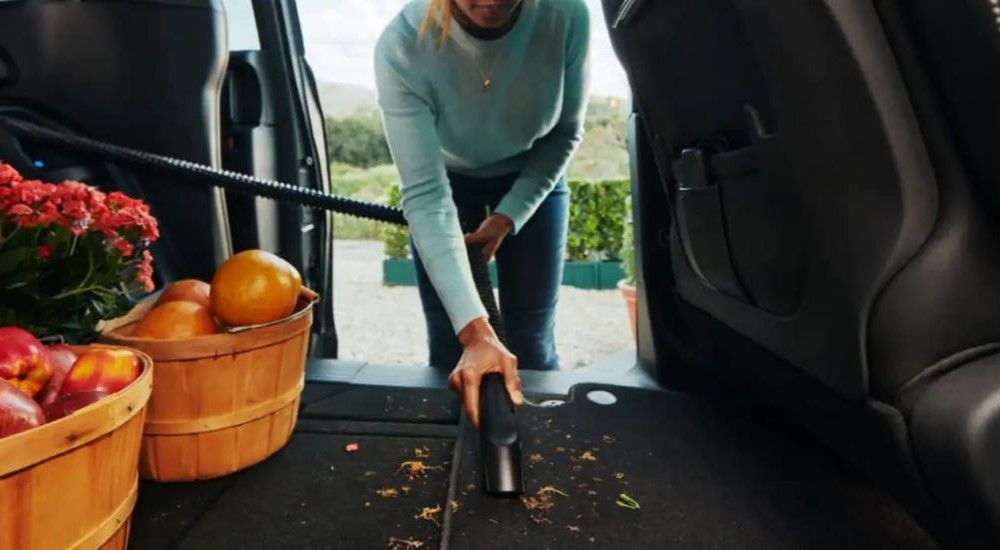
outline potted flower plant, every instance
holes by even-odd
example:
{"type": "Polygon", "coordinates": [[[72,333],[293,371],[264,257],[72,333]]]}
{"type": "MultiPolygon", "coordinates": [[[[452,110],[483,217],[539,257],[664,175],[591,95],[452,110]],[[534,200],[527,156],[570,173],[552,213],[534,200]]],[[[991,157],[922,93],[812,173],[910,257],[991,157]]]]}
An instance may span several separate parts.
{"type": "Polygon", "coordinates": [[[637,341],[637,312],[635,278],[635,245],[633,237],[633,224],[630,214],[623,233],[622,252],[621,250],[622,263],[625,273],[625,278],[619,281],[617,286],[622,295],[625,302],[634,341],[637,341]]]}
{"type": "Polygon", "coordinates": [[[96,340],[98,323],[121,315],[130,309],[139,295],[153,290],[152,256],[147,247],[159,237],[157,223],[146,204],[118,192],[105,193],[83,183],[68,181],[57,184],[25,179],[12,167],[0,161],[0,326],[18,326],[40,337],[59,335],[71,343],[84,344],[96,340]]]}

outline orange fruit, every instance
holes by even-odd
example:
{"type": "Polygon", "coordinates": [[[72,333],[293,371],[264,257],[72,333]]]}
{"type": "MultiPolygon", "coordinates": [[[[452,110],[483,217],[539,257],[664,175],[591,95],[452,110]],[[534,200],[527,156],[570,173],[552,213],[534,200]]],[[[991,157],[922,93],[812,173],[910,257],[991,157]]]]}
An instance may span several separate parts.
{"type": "Polygon", "coordinates": [[[293,312],[302,288],[302,279],[296,268],[283,259],[271,253],[259,250],[249,250],[234,255],[221,265],[214,275],[211,285],[211,307],[216,317],[227,326],[243,326],[267,323],[282,319],[293,312]]]}
{"type": "Polygon", "coordinates": [[[215,322],[209,309],[197,302],[185,301],[172,301],[153,308],[140,322],[132,332],[132,336],[139,338],[162,339],[181,339],[214,334],[217,332],[215,322]]]}
{"type": "Polygon", "coordinates": [[[211,308],[210,301],[210,285],[203,281],[195,279],[184,279],[172,283],[161,295],[155,305],[159,306],[166,303],[176,301],[189,301],[198,303],[207,308],[211,308]]]}

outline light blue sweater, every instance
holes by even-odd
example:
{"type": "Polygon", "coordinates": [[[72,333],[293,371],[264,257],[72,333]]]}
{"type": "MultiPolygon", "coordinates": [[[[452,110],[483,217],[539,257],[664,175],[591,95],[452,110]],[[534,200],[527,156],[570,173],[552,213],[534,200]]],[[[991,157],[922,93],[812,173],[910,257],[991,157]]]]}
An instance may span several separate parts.
{"type": "Polygon", "coordinates": [[[441,46],[435,26],[422,37],[417,37],[428,0],[416,0],[406,5],[384,30],[375,49],[375,70],[379,104],[382,110],[387,139],[401,179],[402,205],[418,252],[457,333],[473,319],[486,316],[474,286],[446,171],[485,177],[519,172],[519,177],[495,211],[512,219],[516,235],[565,171],[582,138],[588,88],[590,21],[584,0],[526,0],[515,26],[501,39],[486,41],[471,36],[453,19],[449,39],[441,46]]]}

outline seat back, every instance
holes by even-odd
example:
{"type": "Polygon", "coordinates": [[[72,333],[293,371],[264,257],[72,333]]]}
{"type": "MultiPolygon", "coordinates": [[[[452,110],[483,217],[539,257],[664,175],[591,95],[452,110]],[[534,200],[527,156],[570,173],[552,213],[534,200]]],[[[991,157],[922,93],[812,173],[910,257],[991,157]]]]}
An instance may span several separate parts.
{"type": "MultiPolygon", "coordinates": [[[[205,164],[221,166],[219,93],[228,57],[225,14],[220,0],[123,0],[112,2],[67,2],[60,0],[39,0],[28,2],[0,2],[0,106],[28,110],[36,123],[44,121],[109,142],[205,164]]],[[[173,278],[196,277],[209,280],[217,264],[231,252],[224,206],[219,191],[191,186],[179,187],[176,180],[153,174],[141,174],[141,182],[126,190],[149,201],[164,236],[154,247],[158,274],[173,278]]],[[[115,186],[116,182],[103,177],[90,183],[115,186]]],[[[30,158],[25,172],[32,176],[32,167],[30,158]]]]}
{"type": "MultiPolygon", "coordinates": [[[[938,184],[904,80],[876,9],[869,0],[671,0],[640,3],[634,18],[612,31],[613,41],[629,75],[638,107],[650,132],[662,178],[672,198],[674,225],[671,249],[678,293],[683,299],[850,400],[868,396],[872,375],[869,341],[872,312],[882,293],[927,241],[938,215],[938,184]]],[[[623,4],[609,0],[605,7],[614,12],[623,4]]]]}

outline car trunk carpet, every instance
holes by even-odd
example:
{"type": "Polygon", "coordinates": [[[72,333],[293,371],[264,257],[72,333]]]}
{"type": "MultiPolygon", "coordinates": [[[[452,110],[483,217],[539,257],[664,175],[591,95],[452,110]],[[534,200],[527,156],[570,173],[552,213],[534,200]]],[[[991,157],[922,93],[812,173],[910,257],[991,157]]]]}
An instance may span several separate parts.
{"type": "Polygon", "coordinates": [[[285,448],[263,463],[222,479],[187,483],[142,482],[129,546],[142,549],[315,548],[406,548],[404,543],[391,544],[393,540],[421,542],[425,549],[438,547],[441,534],[439,524],[443,516],[458,418],[457,400],[448,390],[354,386],[346,384],[307,383],[304,395],[308,396],[293,438],[285,448]],[[411,476],[403,462],[420,461],[428,468],[423,474],[411,476]],[[424,507],[440,511],[419,519],[424,507]],[[357,451],[348,451],[349,444],[357,444],[357,451]]]}
{"type": "MultiPolygon", "coordinates": [[[[447,440],[307,434],[295,434],[287,447],[263,463],[235,476],[235,481],[187,529],[173,537],[165,536],[162,519],[150,521],[148,507],[133,543],[134,548],[175,548],[184,550],[246,548],[295,548],[330,549],[353,548],[391,548],[393,540],[422,542],[427,549],[439,546],[441,511],[445,505],[453,442],[447,440]],[[430,468],[422,475],[412,475],[401,463],[419,459],[430,468]],[[418,518],[424,508],[439,510],[425,519],[418,518]],[[351,442],[358,445],[357,451],[349,453],[346,449],[351,442]]],[[[204,483],[186,484],[197,492],[204,483]]],[[[143,495],[142,499],[157,498],[153,493],[143,495]]]]}
{"type": "Polygon", "coordinates": [[[301,409],[300,418],[333,418],[343,420],[447,424],[458,424],[460,404],[452,393],[445,389],[424,389],[337,385],[309,384],[309,400],[301,409]]]}
{"type": "Polygon", "coordinates": [[[751,420],[739,413],[682,396],[633,389],[577,386],[569,403],[557,408],[525,407],[520,412],[526,491],[524,499],[498,500],[485,496],[481,489],[478,434],[467,427],[463,432],[455,478],[454,504],[450,506],[444,547],[453,549],[526,548],[607,548],[618,545],[633,548],[934,548],[934,543],[891,499],[859,480],[849,477],[827,451],[751,420]],[[618,398],[614,405],[599,405],[584,397],[591,390],[607,390],[618,398]]]}
{"type": "Polygon", "coordinates": [[[792,434],[785,426],[768,426],[736,410],[675,394],[593,385],[575,387],[570,402],[555,408],[524,407],[520,413],[526,487],[525,500],[495,500],[481,493],[478,434],[469,428],[415,421],[421,413],[439,423],[451,418],[455,400],[446,391],[308,384],[311,399],[288,446],[264,463],[224,479],[180,484],[143,483],[133,522],[131,547],[146,549],[310,548],[469,549],[518,548],[603,548],[620,545],[632,548],[934,548],[934,544],[889,497],[846,473],[828,451],[792,434]],[[598,405],[585,397],[592,390],[608,391],[618,397],[614,405],[598,405]],[[412,478],[404,462],[420,461],[428,470],[412,478]]]}

